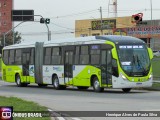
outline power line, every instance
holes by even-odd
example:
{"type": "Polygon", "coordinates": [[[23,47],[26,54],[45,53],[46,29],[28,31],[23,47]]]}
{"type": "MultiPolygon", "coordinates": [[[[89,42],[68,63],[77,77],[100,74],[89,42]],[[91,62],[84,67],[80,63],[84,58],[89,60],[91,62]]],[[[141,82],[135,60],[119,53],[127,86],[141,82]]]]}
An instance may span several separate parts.
{"type": "Polygon", "coordinates": [[[75,30],[72,28],[70,28],[59,25],[51,22],[50,23],[58,27],[67,29],[71,30],[75,30]]]}
{"type": "Polygon", "coordinates": [[[65,18],[63,17],[67,18],[65,17],[71,17],[79,15],[89,14],[90,13],[97,12],[99,10],[95,9],[93,10],[91,10],[77,13],[70,14],[61,16],[54,17],[56,16],[52,17],[49,18],[55,18],[53,19],[60,18],[65,18]]]}
{"type": "MultiPolygon", "coordinates": [[[[41,36],[45,35],[49,32],[28,32],[24,33],[21,33],[21,35],[25,36],[29,36],[27,35],[32,36],[38,36],[36,35],[41,36]]],[[[68,33],[72,34],[75,32],[72,31],[51,31],[51,34],[70,34],[68,33]]]]}

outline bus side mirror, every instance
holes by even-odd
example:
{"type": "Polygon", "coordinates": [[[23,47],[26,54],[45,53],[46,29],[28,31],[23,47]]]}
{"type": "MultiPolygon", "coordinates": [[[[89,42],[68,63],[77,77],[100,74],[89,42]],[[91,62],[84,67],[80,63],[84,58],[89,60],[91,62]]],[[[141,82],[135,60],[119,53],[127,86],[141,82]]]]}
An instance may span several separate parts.
{"type": "Polygon", "coordinates": [[[148,48],[149,55],[150,59],[153,59],[153,52],[151,48],[148,48]]]}

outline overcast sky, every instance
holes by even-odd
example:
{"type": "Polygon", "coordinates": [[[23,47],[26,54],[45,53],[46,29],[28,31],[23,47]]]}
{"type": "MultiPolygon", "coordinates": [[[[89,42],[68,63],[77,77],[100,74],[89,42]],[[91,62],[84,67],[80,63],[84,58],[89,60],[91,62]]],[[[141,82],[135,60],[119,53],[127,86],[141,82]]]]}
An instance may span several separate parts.
{"type": "MultiPolygon", "coordinates": [[[[14,0],[14,9],[33,9],[35,15],[41,15],[45,18],[49,18],[51,19],[51,23],[49,24],[49,28],[52,33],[52,39],[59,38],[74,37],[74,34],[71,32],[74,32],[75,20],[88,19],[95,19],[100,17],[100,13],[98,9],[102,6],[102,13],[103,18],[111,17],[114,15],[108,12],[108,8],[109,0],[14,0]]],[[[155,19],[160,19],[160,0],[116,0],[118,5],[117,7],[118,17],[126,16],[130,16],[141,12],[144,14],[143,19],[147,20],[151,19],[151,1],[152,1],[152,14],[153,12],[152,18],[155,19]]],[[[47,39],[47,29],[45,25],[38,22],[26,22],[17,27],[16,30],[20,32],[24,36],[22,36],[24,40],[43,39],[47,39]]],[[[40,17],[35,17],[35,21],[39,21],[40,17]]],[[[112,9],[112,7],[110,4],[109,10],[111,13],[112,9]]],[[[18,24],[17,22],[14,22],[14,26],[18,24]]],[[[112,0],[110,0],[111,4],[112,0]]]]}

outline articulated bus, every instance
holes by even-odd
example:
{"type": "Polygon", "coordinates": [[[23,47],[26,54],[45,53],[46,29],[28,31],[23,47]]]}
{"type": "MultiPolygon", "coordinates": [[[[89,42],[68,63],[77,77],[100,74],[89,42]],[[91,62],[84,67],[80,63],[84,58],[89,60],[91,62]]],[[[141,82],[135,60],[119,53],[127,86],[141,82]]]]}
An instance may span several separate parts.
{"type": "Polygon", "coordinates": [[[95,92],[100,92],[104,90],[104,88],[120,88],[125,92],[129,92],[132,88],[147,87],[152,86],[152,69],[151,60],[153,57],[152,50],[147,46],[145,42],[137,38],[126,36],[106,35],[108,36],[94,36],[84,37],[65,39],[55,40],[40,42],[32,42],[28,43],[26,42],[18,44],[7,46],[3,48],[2,63],[2,79],[7,82],[15,82],[19,86],[27,86],[28,84],[35,83],[41,86],[53,85],[54,89],[64,89],[69,86],[74,86],[80,89],[87,89],[92,86],[95,92]]]}

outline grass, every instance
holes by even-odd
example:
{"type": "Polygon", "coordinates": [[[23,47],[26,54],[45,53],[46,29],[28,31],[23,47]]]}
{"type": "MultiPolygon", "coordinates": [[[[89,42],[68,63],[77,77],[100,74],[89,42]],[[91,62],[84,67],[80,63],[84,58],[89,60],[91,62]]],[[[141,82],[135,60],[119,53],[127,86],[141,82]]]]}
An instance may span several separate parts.
{"type": "Polygon", "coordinates": [[[158,88],[156,87],[160,88],[160,83],[153,83],[152,87],[154,88],[158,88]]]}
{"type": "Polygon", "coordinates": [[[1,60],[1,56],[0,59],[0,73],[1,71],[1,64],[2,66],[1,60]]]}
{"type": "MultiPolygon", "coordinates": [[[[0,96],[0,106],[13,106],[13,111],[15,111],[24,112],[22,111],[26,112],[24,111],[31,112],[38,112],[38,111],[40,112],[47,111],[47,108],[39,105],[36,103],[28,101],[25,101],[19,98],[13,97],[4,97],[0,96]]],[[[48,117],[36,118],[32,117],[28,118],[24,117],[24,118],[19,117],[19,118],[17,117],[13,119],[16,120],[23,120],[21,119],[26,120],[40,120],[38,119],[45,120],[49,120],[52,118],[48,117]]]]}
{"type": "Polygon", "coordinates": [[[160,56],[158,59],[157,57],[152,60],[153,76],[154,80],[159,79],[160,79],[160,56]]]}

